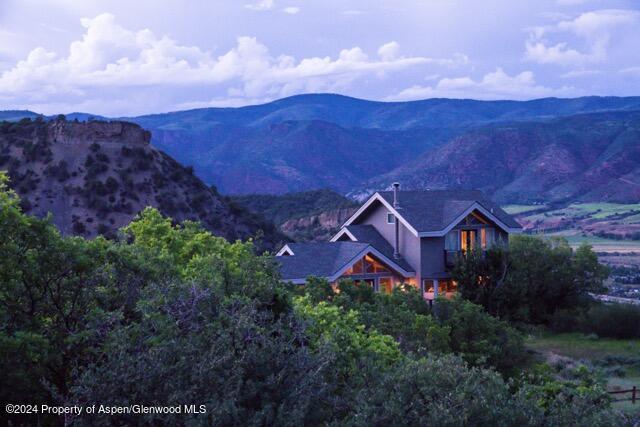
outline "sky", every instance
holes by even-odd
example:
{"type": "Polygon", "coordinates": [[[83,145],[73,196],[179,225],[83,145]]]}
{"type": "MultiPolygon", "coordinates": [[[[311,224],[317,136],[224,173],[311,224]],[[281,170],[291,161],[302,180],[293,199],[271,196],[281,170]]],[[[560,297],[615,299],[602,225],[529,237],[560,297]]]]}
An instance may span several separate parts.
{"type": "Polygon", "coordinates": [[[0,110],[29,109],[46,115],[78,111],[111,116],[128,116],[205,107],[233,107],[261,103],[301,93],[328,92],[381,101],[404,101],[439,97],[483,99],[524,99],[594,95],[629,96],[640,95],[640,1],[626,0],[446,0],[134,0],[0,0],[0,110]]]}

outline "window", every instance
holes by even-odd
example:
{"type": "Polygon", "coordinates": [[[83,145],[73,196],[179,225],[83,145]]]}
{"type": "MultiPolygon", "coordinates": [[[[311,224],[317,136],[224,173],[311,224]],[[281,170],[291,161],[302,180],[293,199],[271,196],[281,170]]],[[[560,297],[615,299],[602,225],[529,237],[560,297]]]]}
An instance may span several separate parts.
{"type": "Polygon", "coordinates": [[[462,230],[460,234],[461,236],[461,251],[473,250],[476,246],[477,236],[477,230],[462,230]]]}
{"type": "Polygon", "coordinates": [[[459,249],[458,242],[459,242],[458,231],[456,230],[452,230],[446,234],[445,241],[445,250],[450,251],[455,251],[459,249]]]}
{"type": "Polygon", "coordinates": [[[394,214],[390,213],[388,213],[387,216],[387,223],[390,224],[394,224],[395,222],[395,218],[394,214]]]}
{"type": "Polygon", "coordinates": [[[393,280],[392,278],[388,278],[384,277],[386,278],[380,278],[379,281],[379,291],[386,294],[391,294],[393,290],[393,280]]]}

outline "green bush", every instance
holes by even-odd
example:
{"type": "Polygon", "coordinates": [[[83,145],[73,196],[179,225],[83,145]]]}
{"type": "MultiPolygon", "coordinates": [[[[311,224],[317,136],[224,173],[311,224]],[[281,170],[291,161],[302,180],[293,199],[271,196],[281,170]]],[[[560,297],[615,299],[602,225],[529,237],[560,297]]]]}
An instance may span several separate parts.
{"type": "Polygon", "coordinates": [[[587,325],[590,331],[601,337],[624,339],[640,338],[640,307],[629,304],[598,304],[593,306],[587,313],[587,325]]]}
{"type": "MultiPolygon", "coordinates": [[[[252,243],[230,243],[189,221],[178,224],[149,207],[123,229],[120,241],[62,236],[49,222],[22,214],[17,195],[8,189],[6,176],[0,175],[0,321],[0,400],[38,404],[100,403],[124,406],[139,403],[156,405],[205,404],[207,414],[94,416],[73,421],[81,425],[411,425],[430,423],[434,425],[624,425],[624,421],[611,412],[607,398],[586,373],[578,373],[572,383],[548,378],[507,382],[493,369],[471,368],[449,353],[453,350],[474,363],[508,368],[495,347],[517,359],[516,345],[504,323],[487,315],[478,307],[466,301],[442,302],[438,321],[416,291],[397,291],[390,295],[372,294],[346,284],[344,294],[329,296],[325,285],[312,296],[297,296],[279,280],[272,257],[256,255],[252,243]]],[[[44,416],[28,420],[11,419],[8,424],[59,425],[64,419],[44,416]]]]}
{"type": "Polygon", "coordinates": [[[442,324],[450,329],[450,342],[452,350],[461,355],[464,360],[474,366],[492,367],[505,374],[512,375],[521,370],[527,361],[528,357],[521,334],[511,327],[505,322],[497,319],[486,313],[482,307],[460,298],[455,298],[451,300],[439,299],[434,307],[438,319],[442,324]]]}
{"type": "Polygon", "coordinates": [[[473,252],[459,258],[453,272],[454,279],[458,281],[461,297],[483,306],[493,315],[513,321],[537,324],[549,324],[558,310],[573,309],[586,306],[591,301],[588,292],[602,292],[604,280],[608,277],[608,268],[599,263],[596,255],[588,245],[583,245],[574,252],[565,239],[557,238],[545,239],[528,236],[515,236],[510,240],[509,247],[493,247],[484,254],[473,252]]]}

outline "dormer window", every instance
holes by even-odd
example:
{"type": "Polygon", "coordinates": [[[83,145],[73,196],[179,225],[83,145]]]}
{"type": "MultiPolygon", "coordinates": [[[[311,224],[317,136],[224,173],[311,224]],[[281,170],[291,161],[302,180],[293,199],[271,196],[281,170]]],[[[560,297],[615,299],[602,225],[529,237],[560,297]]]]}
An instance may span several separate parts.
{"type": "Polygon", "coordinates": [[[394,214],[390,213],[388,213],[387,216],[387,223],[390,224],[394,224],[395,222],[395,218],[394,214]]]}

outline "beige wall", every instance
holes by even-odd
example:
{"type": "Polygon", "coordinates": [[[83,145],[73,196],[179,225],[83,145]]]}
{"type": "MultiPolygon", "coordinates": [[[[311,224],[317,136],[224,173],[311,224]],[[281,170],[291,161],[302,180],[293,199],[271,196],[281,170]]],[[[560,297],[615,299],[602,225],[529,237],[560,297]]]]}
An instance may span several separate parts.
{"type": "MultiPolygon", "coordinates": [[[[381,235],[394,247],[395,242],[395,224],[387,224],[387,217],[388,209],[379,202],[375,201],[369,209],[354,222],[354,224],[368,224],[374,226],[381,235]]],[[[401,223],[399,223],[399,251],[406,261],[411,265],[418,276],[420,275],[420,267],[421,263],[420,254],[420,243],[419,238],[412,234],[410,230],[401,223]]],[[[420,283],[419,277],[416,277],[418,283],[420,283]]]]}

